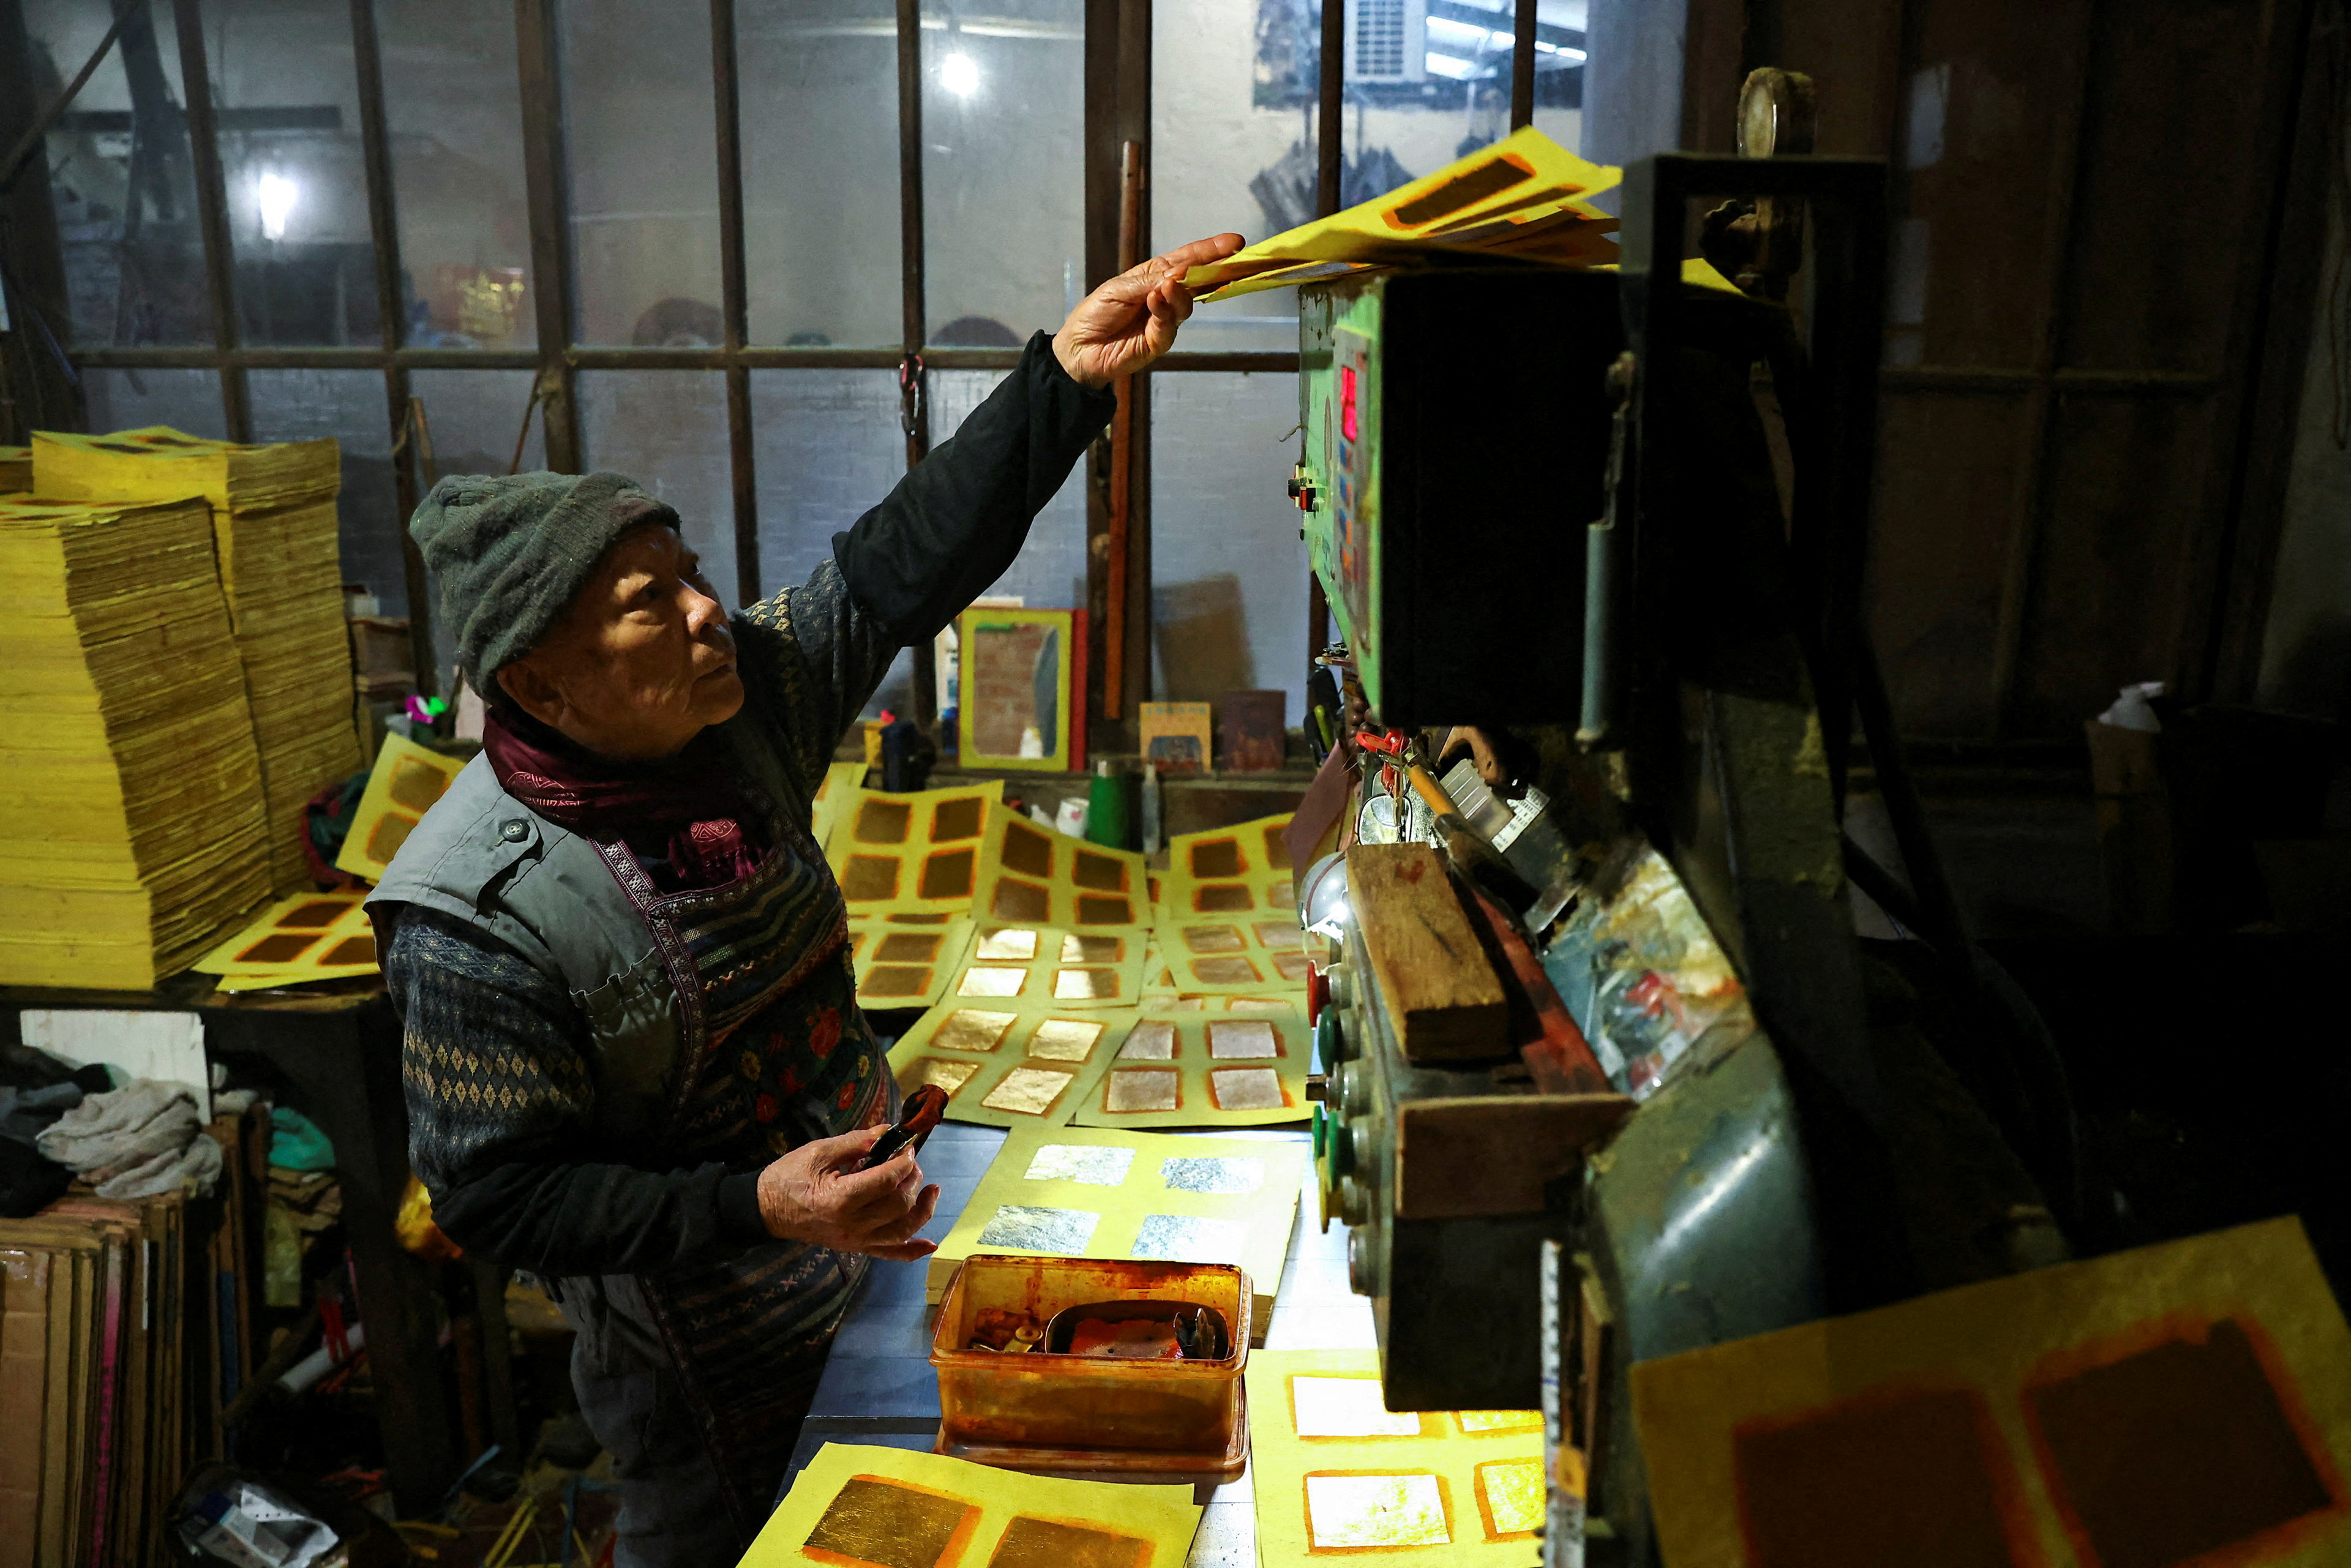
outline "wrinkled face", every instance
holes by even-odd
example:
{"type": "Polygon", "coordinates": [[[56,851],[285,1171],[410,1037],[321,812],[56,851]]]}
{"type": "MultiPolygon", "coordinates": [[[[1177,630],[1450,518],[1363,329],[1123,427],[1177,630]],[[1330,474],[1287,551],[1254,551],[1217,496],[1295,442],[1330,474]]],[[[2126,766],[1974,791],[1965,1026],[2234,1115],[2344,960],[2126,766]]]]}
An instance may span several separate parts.
{"type": "Polygon", "coordinates": [[[656,524],[635,529],[617,542],[554,629],[528,654],[500,670],[496,677],[523,709],[591,751],[617,759],[650,759],[674,755],[705,727],[733,716],[745,697],[726,616],[695,555],[673,528],[656,524]]]}

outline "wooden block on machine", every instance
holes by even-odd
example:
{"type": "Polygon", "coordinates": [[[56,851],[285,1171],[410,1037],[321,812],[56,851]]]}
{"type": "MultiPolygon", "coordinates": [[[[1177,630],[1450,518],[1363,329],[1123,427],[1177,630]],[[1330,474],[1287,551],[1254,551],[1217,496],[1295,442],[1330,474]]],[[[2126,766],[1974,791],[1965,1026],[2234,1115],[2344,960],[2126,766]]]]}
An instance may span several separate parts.
{"type": "Polygon", "coordinates": [[[1424,844],[1353,845],[1347,852],[1350,899],[1378,983],[1378,997],[1365,1001],[1388,1006],[1406,1058],[1416,1062],[1491,1057],[1510,1052],[1508,1006],[1502,987],[1450,883],[1444,862],[1437,851],[1424,844]]]}
{"type": "Polygon", "coordinates": [[[1544,1186],[1578,1168],[1585,1152],[1611,1136],[1635,1107],[1632,1098],[1616,1094],[1479,1095],[1404,1103],[1397,1107],[1395,1216],[1400,1219],[1437,1219],[1538,1213],[1545,1209],[1544,1186]]]}

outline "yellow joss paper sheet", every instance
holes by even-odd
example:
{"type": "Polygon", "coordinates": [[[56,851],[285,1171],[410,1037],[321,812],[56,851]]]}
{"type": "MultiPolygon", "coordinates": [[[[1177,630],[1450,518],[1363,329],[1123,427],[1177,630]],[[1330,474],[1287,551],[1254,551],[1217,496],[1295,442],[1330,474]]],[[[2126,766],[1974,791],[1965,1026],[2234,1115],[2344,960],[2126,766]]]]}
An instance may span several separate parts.
{"type": "Polygon", "coordinates": [[[1147,934],[1128,927],[1088,933],[1071,932],[1048,926],[982,925],[965,958],[944,987],[945,998],[959,1004],[987,1006],[1010,1003],[1081,1009],[1132,1009],[1142,999],[1147,934]]]}
{"type": "Polygon", "coordinates": [[[980,841],[987,813],[1002,797],[999,779],[981,786],[893,794],[853,788],[839,804],[830,834],[826,853],[853,920],[911,925],[939,924],[971,908],[980,868],[980,841]]]}
{"type": "Polygon", "coordinates": [[[1259,1563],[1271,1566],[1369,1552],[1399,1568],[1459,1564],[1524,1568],[1536,1558],[1545,1511],[1541,1417],[1539,1410],[1392,1413],[1384,1406],[1375,1350],[1272,1352],[1252,1354],[1246,1368],[1259,1563]]]}
{"type": "Polygon", "coordinates": [[[842,813],[844,806],[855,796],[862,793],[861,781],[867,771],[861,762],[837,762],[830,764],[812,800],[811,835],[820,852],[828,851],[832,832],[842,813]]]}
{"type": "Polygon", "coordinates": [[[838,1568],[1182,1568],[1201,1515],[1189,1485],[1138,1485],[1051,1479],[890,1448],[827,1443],[797,1479],[747,1552],[739,1568],[780,1568],[806,1563],[838,1568]]]}
{"type": "Polygon", "coordinates": [[[998,805],[988,810],[974,909],[982,921],[1045,925],[1088,932],[1149,925],[1152,916],[1143,856],[1095,844],[1046,829],[998,805]]]}
{"type": "Polygon", "coordinates": [[[1115,1050],[1099,1053],[1069,1103],[1065,1118],[1085,1126],[1141,1128],[1261,1126],[1301,1123],[1311,1114],[1305,1092],[1311,1040],[1302,1009],[1280,998],[1164,998],[1164,1011],[1147,1006],[1123,1034],[1115,1050]]]}
{"type": "MultiPolygon", "coordinates": [[[[1667,1568],[1714,1568],[1768,1562],[2000,1563],[2075,1568],[2129,1563],[2310,1568],[2351,1563],[2351,1333],[2296,1218],[2288,1218],[1951,1290],[1896,1305],[1635,1364],[1630,1376],[1634,1414],[1667,1568]]],[[[1251,1359],[1252,1424],[1259,1412],[1251,1359]]]]}
{"type": "Polygon", "coordinates": [[[216,988],[226,993],[271,988],[309,982],[373,975],[379,971],[374,932],[364,908],[365,890],[295,894],[275,903],[249,925],[196,960],[192,968],[220,977],[216,988]]]}
{"type": "Polygon", "coordinates": [[[942,925],[906,925],[862,921],[852,923],[848,935],[860,1007],[869,1009],[926,1008],[936,1001],[961,970],[972,942],[972,925],[966,916],[951,916],[942,925]]]}
{"type": "Polygon", "coordinates": [[[1295,904],[1290,859],[1282,835],[1292,817],[1284,814],[1262,818],[1225,828],[1178,835],[1168,841],[1169,867],[1159,892],[1160,925],[1239,915],[1294,916],[1295,904]]]}
{"type": "Polygon", "coordinates": [[[1621,182],[1621,170],[1583,161],[1531,127],[1367,202],[1257,243],[1219,262],[1192,268],[1184,281],[1206,300],[1344,274],[1364,267],[1478,254],[1529,255],[1573,266],[1614,261],[1614,219],[1588,203],[1621,182]]]}
{"type": "Polygon", "coordinates": [[[464,758],[446,756],[395,735],[386,735],[335,864],[338,869],[372,882],[380,882],[402,844],[466,765],[464,758]]]}
{"type": "Polygon", "coordinates": [[[928,1010],[890,1051],[890,1067],[903,1092],[930,1083],[949,1093],[948,1119],[1001,1127],[1058,1126],[1068,1121],[1093,1069],[1114,1055],[1137,1017],[1132,1010],[1067,1009],[953,998],[928,1010]]]}
{"type": "Polygon", "coordinates": [[[930,1261],[925,1291],[932,1304],[940,1301],[961,1261],[975,1253],[1032,1252],[1094,1259],[1147,1259],[1238,1265],[1247,1272],[1256,1293],[1252,1322],[1260,1339],[1270,1320],[1301,1195],[1310,1145],[1298,1138],[1217,1138],[1068,1128],[1015,1130],[994,1159],[956,1223],[930,1261]]]}

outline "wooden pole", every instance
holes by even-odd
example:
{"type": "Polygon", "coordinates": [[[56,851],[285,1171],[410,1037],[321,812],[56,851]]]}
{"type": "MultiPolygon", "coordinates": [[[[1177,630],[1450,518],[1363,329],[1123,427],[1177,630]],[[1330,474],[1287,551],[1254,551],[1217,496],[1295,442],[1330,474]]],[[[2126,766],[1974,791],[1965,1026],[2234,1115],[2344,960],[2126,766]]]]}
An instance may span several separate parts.
{"type": "MultiPolygon", "coordinates": [[[[1113,384],[1117,402],[1113,423],[1111,486],[1107,535],[1107,593],[1105,604],[1103,708],[1106,718],[1123,718],[1124,695],[1129,523],[1133,476],[1134,376],[1122,374],[1113,384]]],[[[1118,268],[1122,275],[1140,263],[1141,203],[1144,183],[1143,147],[1131,139],[1122,144],[1118,268]]]]}

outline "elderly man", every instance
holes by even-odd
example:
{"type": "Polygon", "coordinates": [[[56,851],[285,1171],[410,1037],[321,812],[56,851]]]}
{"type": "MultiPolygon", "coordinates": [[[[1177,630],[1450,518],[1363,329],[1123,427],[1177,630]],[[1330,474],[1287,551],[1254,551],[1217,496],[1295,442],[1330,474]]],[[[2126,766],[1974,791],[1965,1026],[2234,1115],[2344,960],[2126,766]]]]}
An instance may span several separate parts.
{"type": "Polygon", "coordinates": [[[1030,523],[1115,406],[1106,385],[1164,354],[1191,307],[1183,271],[1239,247],[1233,235],[1194,243],[1111,281],[1079,305],[1055,336],[1035,335],[1019,366],[957,432],[847,533],[807,581],[728,617],[679,533],[677,514],[619,475],[444,477],[411,520],[469,680],[491,703],[485,748],[413,832],[370,903],[403,1032],[412,1161],[454,1240],[552,1281],[578,1333],[573,1374],[583,1411],[622,1482],[620,1564],[733,1563],[764,1521],[844,1308],[872,1259],[918,1260],[937,1196],[910,1154],[860,1169],[899,1103],[882,1047],[855,1006],[842,899],[810,832],[811,796],[841,737],[903,646],[923,644],[1012,562],[1030,523]]]}

